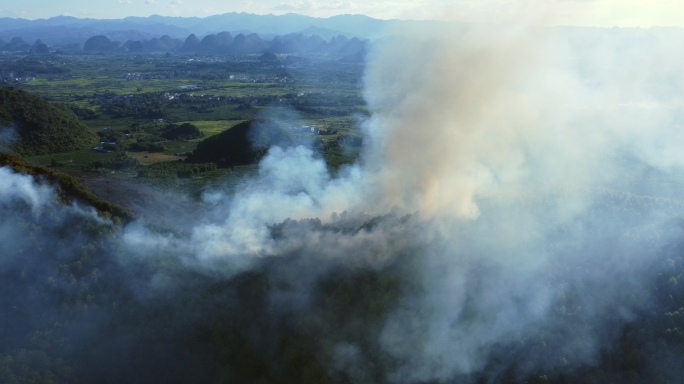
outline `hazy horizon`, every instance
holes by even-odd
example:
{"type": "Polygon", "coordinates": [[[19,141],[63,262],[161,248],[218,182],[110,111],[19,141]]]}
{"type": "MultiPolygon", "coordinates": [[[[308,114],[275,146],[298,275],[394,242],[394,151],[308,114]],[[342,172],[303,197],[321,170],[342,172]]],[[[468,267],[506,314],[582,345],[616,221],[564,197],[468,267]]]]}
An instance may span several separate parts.
{"type": "Polygon", "coordinates": [[[257,2],[251,1],[237,1],[198,0],[191,2],[180,0],[109,0],[95,3],[78,0],[67,0],[57,3],[40,0],[27,0],[19,4],[1,0],[0,5],[0,17],[19,18],[32,20],[63,16],[100,19],[121,19],[127,17],[147,17],[155,15],[177,17],[205,17],[232,12],[262,15],[282,15],[292,13],[306,16],[322,18],[348,14],[363,15],[377,19],[422,20],[444,20],[468,22],[508,22],[541,25],[554,25],[600,27],[684,27],[684,2],[658,0],[645,3],[639,0],[603,0],[581,1],[547,0],[516,1],[493,0],[476,1],[470,0],[445,1],[441,0],[410,1],[404,0],[380,0],[368,3],[333,0],[311,1],[290,1],[270,0],[257,2]]]}

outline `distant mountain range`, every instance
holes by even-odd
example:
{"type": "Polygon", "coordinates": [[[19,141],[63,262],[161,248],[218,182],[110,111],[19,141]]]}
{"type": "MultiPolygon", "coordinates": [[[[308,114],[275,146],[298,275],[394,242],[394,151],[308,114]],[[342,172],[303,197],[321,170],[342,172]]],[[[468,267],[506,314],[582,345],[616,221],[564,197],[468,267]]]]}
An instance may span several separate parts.
{"type": "MultiPolygon", "coordinates": [[[[29,52],[44,54],[60,50],[67,52],[87,51],[100,52],[165,52],[211,54],[279,54],[318,53],[354,57],[359,57],[366,48],[368,40],[380,38],[389,30],[415,31],[438,28],[445,22],[427,21],[381,20],[362,15],[341,15],[328,18],[317,18],[295,14],[277,15],[259,15],[243,13],[227,13],[202,18],[194,17],[172,17],[155,15],[147,17],[129,17],[122,19],[82,19],[64,16],[35,20],[0,18],[0,51],[29,52]]],[[[612,45],[629,44],[630,39],[674,37],[680,41],[684,41],[684,30],[680,28],[601,28],[555,27],[543,29],[545,34],[551,33],[566,38],[573,44],[580,44],[597,39],[612,42],[612,45]]],[[[450,23],[464,28],[468,24],[452,22],[450,23]]]]}
{"type": "MultiPolygon", "coordinates": [[[[367,48],[367,41],[354,37],[350,39],[343,35],[335,36],[328,41],[317,35],[306,36],[300,33],[277,36],[272,39],[264,39],[255,33],[244,34],[240,33],[234,36],[229,32],[224,31],[217,34],[209,34],[200,39],[195,34],[191,34],[183,40],[172,38],[167,35],[147,40],[128,40],[124,42],[111,40],[106,35],[97,35],[86,40],[82,47],[72,45],[70,49],[66,47],[62,50],[90,52],[111,53],[190,53],[216,55],[274,54],[320,54],[351,58],[363,54],[367,48]]],[[[0,48],[7,51],[16,50],[29,51],[35,53],[45,53],[51,51],[40,40],[32,46],[18,38],[14,38],[3,46],[0,41],[0,48]]]]}
{"type": "Polygon", "coordinates": [[[39,39],[31,45],[21,37],[14,37],[8,43],[0,38],[0,52],[28,53],[41,55],[55,53],[125,53],[139,54],[148,53],[220,55],[248,55],[261,54],[263,60],[278,61],[277,54],[316,54],[337,57],[345,61],[360,62],[365,57],[368,41],[354,37],[350,39],[343,35],[336,36],[327,41],[317,35],[289,34],[268,40],[254,33],[246,34],[240,33],[233,37],[230,32],[221,32],[217,34],[209,34],[200,39],[193,33],[183,40],[164,35],[159,38],[120,41],[111,39],[104,35],[95,35],[87,39],[84,44],[72,43],[59,46],[50,46],[39,39]]]}
{"type": "Polygon", "coordinates": [[[154,15],[147,17],[129,17],[122,19],[82,19],[65,16],[34,20],[6,18],[0,18],[0,39],[7,41],[19,36],[31,43],[39,39],[49,45],[62,45],[74,43],[84,44],[86,40],[95,35],[103,35],[113,40],[123,41],[159,38],[165,35],[177,39],[185,39],[192,33],[201,38],[206,35],[228,32],[234,35],[255,33],[266,39],[293,33],[299,33],[305,36],[316,35],[328,41],[339,34],[353,38],[366,39],[375,37],[388,27],[400,23],[426,23],[421,21],[411,22],[395,20],[380,20],[361,15],[344,15],[327,18],[317,18],[294,14],[278,15],[259,15],[243,13],[228,13],[203,18],[193,17],[171,17],[154,15]]]}

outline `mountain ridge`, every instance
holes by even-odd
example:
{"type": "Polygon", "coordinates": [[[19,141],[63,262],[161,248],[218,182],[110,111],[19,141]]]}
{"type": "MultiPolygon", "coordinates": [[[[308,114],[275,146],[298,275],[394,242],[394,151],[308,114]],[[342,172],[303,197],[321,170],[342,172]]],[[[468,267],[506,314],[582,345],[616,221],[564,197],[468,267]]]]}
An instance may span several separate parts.
{"type": "Polygon", "coordinates": [[[386,27],[400,21],[397,20],[381,20],[362,15],[340,15],[327,18],[318,18],[290,13],[283,15],[262,15],[234,12],[204,17],[183,17],[152,15],[147,17],[132,16],[121,19],[105,19],[77,18],[69,16],[56,16],[51,18],[31,20],[16,18],[0,18],[0,39],[9,40],[17,35],[30,42],[40,38],[48,44],[82,43],[93,35],[134,30],[144,34],[148,34],[150,38],[165,35],[181,39],[193,33],[200,36],[228,31],[234,35],[254,33],[269,37],[291,33],[309,33],[318,29],[328,31],[332,36],[341,34],[362,39],[373,38],[386,27]],[[69,41],[64,38],[65,30],[69,41]]]}

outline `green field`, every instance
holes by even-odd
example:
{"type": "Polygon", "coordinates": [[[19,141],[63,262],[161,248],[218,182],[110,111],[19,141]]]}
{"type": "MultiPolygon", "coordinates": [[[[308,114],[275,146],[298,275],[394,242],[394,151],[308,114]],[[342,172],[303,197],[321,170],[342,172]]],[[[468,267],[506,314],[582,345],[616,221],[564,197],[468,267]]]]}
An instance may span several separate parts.
{"type": "Polygon", "coordinates": [[[91,149],[76,151],[59,153],[37,156],[27,157],[25,160],[33,164],[43,166],[50,166],[56,164],[61,167],[70,168],[81,168],[88,167],[95,161],[106,161],[114,158],[115,154],[113,153],[101,153],[91,149]]]}
{"type": "Polygon", "coordinates": [[[180,121],[179,124],[186,123],[191,123],[196,126],[202,131],[205,136],[209,136],[217,134],[229,129],[245,120],[207,120],[203,121],[201,120],[195,121],[180,121]]]}
{"type": "MultiPolygon", "coordinates": [[[[287,110],[292,121],[288,125],[294,128],[290,134],[296,142],[308,143],[318,150],[333,171],[354,161],[358,155],[358,150],[344,150],[335,146],[340,135],[359,135],[358,120],[368,114],[361,95],[361,67],[317,60],[291,68],[235,58],[180,56],[168,58],[156,55],[69,55],[35,58],[0,54],[0,67],[27,76],[27,80],[3,84],[28,91],[71,108],[83,122],[105,142],[117,143],[107,148],[111,153],[89,149],[26,158],[31,163],[44,166],[54,166],[74,172],[111,170],[143,175],[142,182],[147,174],[155,180],[178,177],[172,168],[184,169],[179,161],[194,150],[202,139],[223,132],[244,121],[269,115],[268,109],[273,106],[287,110]],[[164,126],[192,123],[205,137],[191,140],[168,140],[163,137],[164,126]],[[297,125],[312,125],[335,132],[324,136],[316,136],[296,131],[297,125]],[[157,163],[167,164],[151,173],[142,171],[157,163]],[[23,68],[33,68],[23,72],[23,68]]],[[[196,190],[218,178],[240,179],[254,170],[251,165],[245,173],[236,169],[197,174],[182,183],[194,185],[196,190]]]]}

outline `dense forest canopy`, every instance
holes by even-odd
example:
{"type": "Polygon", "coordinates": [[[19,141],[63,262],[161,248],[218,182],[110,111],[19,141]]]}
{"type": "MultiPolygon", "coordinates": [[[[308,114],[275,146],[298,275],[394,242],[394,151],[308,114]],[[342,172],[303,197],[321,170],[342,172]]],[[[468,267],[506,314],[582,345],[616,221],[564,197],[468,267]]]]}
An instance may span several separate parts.
{"type": "Polygon", "coordinates": [[[24,91],[6,88],[0,88],[0,129],[7,136],[16,133],[16,139],[8,143],[10,149],[24,156],[63,152],[93,147],[97,142],[97,136],[88,129],[68,108],[55,105],[48,102],[41,98],[24,91]]]}
{"type": "Polygon", "coordinates": [[[257,163],[267,152],[271,146],[288,147],[294,145],[293,141],[289,136],[285,128],[276,122],[261,120],[243,122],[222,133],[208,138],[200,143],[188,160],[194,162],[214,162],[221,166],[231,166],[257,163]]]}

